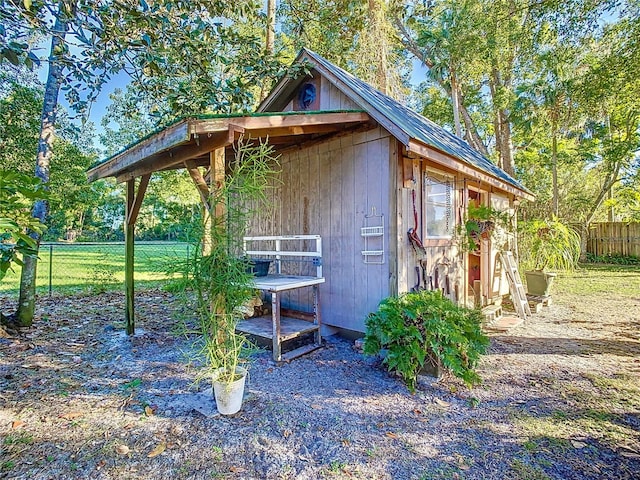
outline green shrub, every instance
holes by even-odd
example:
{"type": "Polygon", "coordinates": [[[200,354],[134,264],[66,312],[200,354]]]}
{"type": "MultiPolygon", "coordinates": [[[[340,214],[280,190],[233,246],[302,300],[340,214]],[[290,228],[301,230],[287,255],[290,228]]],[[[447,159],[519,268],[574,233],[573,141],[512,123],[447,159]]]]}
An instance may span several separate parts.
{"type": "Polygon", "coordinates": [[[397,297],[388,297],[381,302],[376,312],[369,315],[366,321],[366,333],[364,341],[364,353],[373,356],[386,348],[387,353],[383,361],[389,371],[400,374],[411,392],[415,391],[417,376],[427,361],[444,368],[471,385],[479,383],[480,378],[474,369],[480,357],[486,350],[490,340],[481,332],[481,314],[479,310],[473,310],[458,306],[437,291],[423,291],[414,293],[407,293],[397,297]]]}
{"type": "Polygon", "coordinates": [[[587,252],[587,262],[592,263],[604,264],[627,265],[640,265],[640,257],[634,255],[630,255],[626,256],[616,253],[611,253],[600,255],[595,255],[587,252]]]}
{"type": "Polygon", "coordinates": [[[574,230],[566,226],[556,219],[538,220],[523,222],[519,225],[518,240],[521,267],[525,269],[542,270],[546,268],[568,271],[573,271],[577,266],[580,255],[580,237],[574,230]]]}

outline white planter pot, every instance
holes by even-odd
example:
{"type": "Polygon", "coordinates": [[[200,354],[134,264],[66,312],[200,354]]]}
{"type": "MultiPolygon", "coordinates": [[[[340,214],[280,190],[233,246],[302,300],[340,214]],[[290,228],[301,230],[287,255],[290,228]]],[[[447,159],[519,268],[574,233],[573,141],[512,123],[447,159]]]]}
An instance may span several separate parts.
{"type": "Polygon", "coordinates": [[[227,415],[232,415],[236,413],[241,409],[244,392],[247,370],[242,367],[236,367],[236,374],[242,377],[230,383],[224,383],[213,380],[213,389],[217,408],[220,414],[227,415]]]}

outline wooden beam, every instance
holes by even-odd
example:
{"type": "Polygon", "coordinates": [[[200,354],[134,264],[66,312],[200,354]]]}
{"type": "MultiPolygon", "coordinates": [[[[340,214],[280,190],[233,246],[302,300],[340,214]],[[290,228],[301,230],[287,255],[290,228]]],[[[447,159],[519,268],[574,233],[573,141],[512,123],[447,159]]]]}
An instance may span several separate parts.
{"type": "Polygon", "coordinates": [[[424,158],[446,167],[452,170],[457,171],[469,177],[474,178],[499,189],[525,199],[532,201],[535,197],[528,192],[497,178],[473,168],[467,164],[435,149],[414,140],[411,140],[406,148],[424,158]]]}
{"type": "Polygon", "coordinates": [[[272,137],[298,135],[325,134],[346,130],[363,123],[372,122],[371,117],[366,112],[353,111],[310,114],[308,113],[274,115],[185,120],[144,140],[87,172],[89,182],[114,175],[118,182],[125,182],[134,178],[161,170],[181,167],[184,161],[201,156],[218,148],[232,144],[242,134],[246,132],[249,137],[272,137]]]}
{"type": "Polygon", "coordinates": [[[347,129],[336,131],[326,134],[313,135],[297,141],[289,145],[281,146],[280,147],[279,138],[275,137],[273,141],[269,138],[269,143],[273,145],[277,150],[281,154],[287,153],[291,151],[301,150],[311,146],[358,132],[362,132],[377,128],[378,124],[373,120],[370,122],[356,125],[352,125],[347,129]]]}
{"type": "MultiPolygon", "coordinates": [[[[218,190],[224,187],[226,163],[225,154],[225,148],[220,148],[210,153],[210,168],[212,185],[210,191],[218,190]]],[[[215,206],[215,211],[214,213],[217,221],[225,215],[225,205],[221,203],[217,203],[215,206]]]]}
{"type": "Polygon", "coordinates": [[[306,130],[311,132],[314,126],[318,128],[327,128],[331,125],[368,122],[372,119],[367,113],[359,111],[347,112],[308,113],[275,115],[232,117],[200,120],[194,124],[193,132],[198,134],[218,132],[227,130],[230,125],[243,128],[253,134],[257,131],[263,130],[269,134],[280,131],[284,134],[301,134],[306,130]]]}
{"type": "Polygon", "coordinates": [[[134,165],[148,157],[169,149],[189,141],[190,137],[189,126],[189,120],[184,120],[171,126],[112,157],[103,163],[91,169],[86,173],[87,177],[90,182],[94,181],[98,179],[116,175],[120,172],[134,165]]]}
{"type": "Polygon", "coordinates": [[[147,161],[129,171],[120,173],[116,178],[117,182],[120,183],[136,177],[162,170],[173,168],[182,168],[185,161],[208,153],[216,149],[233,143],[235,131],[228,130],[222,133],[213,134],[209,137],[205,136],[196,139],[196,143],[181,146],[169,152],[165,152],[162,156],[158,156],[147,161]]]}
{"type": "Polygon", "coordinates": [[[138,190],[134,200],[133,204],[130,209],[128,207],[127,216],[127,223],[134,224],[136,222],[143,199],[151,176],[151,173],[146,175],[142,176],[140,182],[138,186],[138,190]]]}

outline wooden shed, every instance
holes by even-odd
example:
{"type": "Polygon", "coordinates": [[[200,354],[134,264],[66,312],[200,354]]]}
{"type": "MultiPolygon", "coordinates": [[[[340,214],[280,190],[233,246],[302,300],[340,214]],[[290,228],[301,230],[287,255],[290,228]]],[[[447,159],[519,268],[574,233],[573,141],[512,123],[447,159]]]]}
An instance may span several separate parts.
{"type": "MultiPolygon", "coordinates": [[[[459,138],[309,50],[303,49],[295,61],[311,64],[311,72],[296,79],[283,78],[252,115],[208,116],[184,119],[128,148],[88,172],[89,180],[113,176],[128,183],[127,220],[128,242],[133,250],[133,226],[150,174],[162,169],[187,168],[202,192],[206,194],[204,166],[213,177],[224,169],[225,149],[230,149],[241,133],[252,138],[268,138],[281,156],[281,180],[273,195],[273,208],[252,221],[250,235],[319,235],[322,239],[324,284],[320,286],[323,324],[326,331],[363,332],[365,319],[384,297],[420,288],[439,289],[458,303],[487,305],[509,291],[497,255],[498,248],[489,239],[481,241],[479,250],[471,253],[460,249],[456,232],[470,203],[488,205],[512,215],[518,200],[533,198],[531,192],[459,138]]],[[[281,299],[292,307],[300,307],[309,300],[298,294],[281,299]]],[[[129,322],[133,322],[133,283],[127,295],[129,322]]]]}

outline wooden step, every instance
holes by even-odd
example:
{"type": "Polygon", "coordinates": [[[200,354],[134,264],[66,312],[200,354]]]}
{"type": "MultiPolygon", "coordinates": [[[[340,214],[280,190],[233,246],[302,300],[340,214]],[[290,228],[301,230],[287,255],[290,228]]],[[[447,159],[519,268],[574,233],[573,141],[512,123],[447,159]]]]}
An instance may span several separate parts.
{"type": "Polygon", "coordinates": [[[283,353],[281,357],[283,362],[287,362],[293,359],[301,356],[311,352],[317,349],[321,348],[321,345],[313,344],[302,346],[286,353],[283,353]]]}
{"type": "Polygon", "coordinates": [[[489,325],[484,327],[485,330],[493,331],[498,332],[505,332],[510,330],[522,324],[524,320],[522,318],[511,316],[505,316],[489,325]]]}
{"type": "Polygon", "coordinates": [[[481,312],[484,317],[483,324],[488,325],[494,322],[502,317],[502,307],[498,305],[490,305],[482,308],[481,312]]]}

